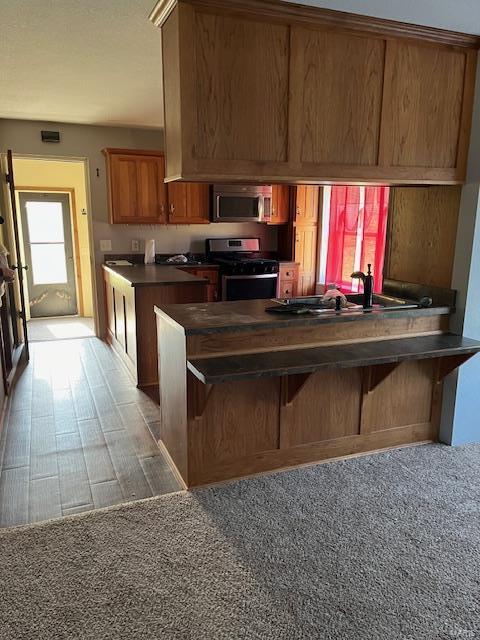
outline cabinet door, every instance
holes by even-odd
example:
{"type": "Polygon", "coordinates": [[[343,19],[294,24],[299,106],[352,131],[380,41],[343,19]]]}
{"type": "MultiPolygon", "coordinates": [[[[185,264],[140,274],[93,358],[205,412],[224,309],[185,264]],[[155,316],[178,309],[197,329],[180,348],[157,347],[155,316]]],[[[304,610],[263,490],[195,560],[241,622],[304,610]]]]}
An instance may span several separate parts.
{"type": "Polygon", "coordinates": [[[290,201],[290,189],[288,185],[272,185],[272,214],[270,224],[284,224],[289,221],[290,201]]]}
{"type": "Polygon", "coordinates": [[[456,167],[462,128],[462,110],[465,76],[468,52],[445,47],[424,45],[405,41],[389,41],[387,45],[386,58],[384,100],[384,113],[382,123],[381,164],[393,167],[411,167],[451,169],[456,167]]]}
{"type": "Polygon", "coordinates": [[[108,166],[110,183],[110,221],[112,224],[119,223],[130,223],[136,219],[136,214],[138,205],[137,198],[137,164],[134,157],[127,155],[112,155],[108,166]]]}
{"type": "Polygon", "coordinates": [[[297,225],[306,224],[310,225],[318,222],[319,212],[319,187],[302,185],[296,188],[296,199],[295,220],[297,225]]]}
{"type": "Polygon", "coordinates": [[[325,30],[294,27],[292,31],[292,58],[296,61],[292,78],[292,107],[297,117],[294,124],[299,129],[292,131],[292,145],[300,162],[312,165],[368,165],[373,166],[377,164],[382,99],[385,41],[377,38],[362,37],[325,30]]]}
{"type": "Polygon", "coordinates": [[[298,274],[298,278],[297,295],[309,295],[315,293],[317,255],[318,235],[318,225],[313,225],[309,226],[300,226],[295,229],[295,253],[294,260],[299,263],[298,274]]]}
{"type": "MultiPolygon", "coordinates": [[[[190,43],[195,49],[191,80],[194,84],[197,109],[195,123],[198,133],[195,155],[201,167],[201,158],[218,162],[218,171],[231,172],[241,163],[246,161],[261,162],[287,162],[288,144],[289,45],[290,35],[288,25],[268,22],[252,13],[247,17],[207,11],[195,11],[191,37],[196,41],[190,43]]],[[[166,50],[167,62],[170,52],[166,50]]]]}
{"type": "Polygon", "coordinates": [[[130,291],[124,295],[125,315],[124,319],[125,325],[125,350],[133,365],[136,366],[136,352],[137,348],[136,327],[135,295],[135,288],[130,288],[130,291]]]}
{"type": "Polygon", "coordinates": [[[135,157],[137,172],[137,200],[138,204],[136,216],[137,218],[137,223],[162,223],[166,222],[166,208],[167,192],[164,180],[165,174],[164,157],[157,157],[139,156],[135,157]]]}
{"type": "Polygon", "coordinates": [[[210,188],[208,184],[192,183],[169,183],[168,188],[169,208],[168,219],[169,223],[176,224],[208,224],[210,215],[210,188]]]}
{"type": "Polygon", "coordinates": [[[116,331],[115,318],[114,294],[114,290],[112,285],[105,279],[105,295],[106,299],[107,319],[107,327],[112,336],[115,336],[116,331]]]}
{"type": "Polygon", "coordinates": [[[106,150],[109,192],[110,224],[151,224],[164,223],[166,219],[166,186],[164,182],[164,159],[162,155],[154,155],[113,152],[106,150]]]}
{"type": "Polygon", "coordinates": [[[115,336],[117,340],[122,346],[125,350],[126,346],[126,335],[125,312],[125,299],[122,292],[114,288],[115,316],[115,336]]]}

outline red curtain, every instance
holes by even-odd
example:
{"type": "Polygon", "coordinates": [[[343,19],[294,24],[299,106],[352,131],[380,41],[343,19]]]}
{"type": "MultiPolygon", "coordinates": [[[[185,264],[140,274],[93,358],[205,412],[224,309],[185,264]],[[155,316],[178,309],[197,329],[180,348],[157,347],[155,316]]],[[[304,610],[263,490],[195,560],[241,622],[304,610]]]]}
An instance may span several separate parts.
{"type": "MultiPolygon", "coordinates": [[[[345,292],[351,292],[353,283],[350,274],[358,268],[366,273],[368,263],[372,264],[372,270],[374,277],[374,292],[381,292],[383,283],[382,271],[384,263],[389,193],[389,187],[332,186],[331,191],[329,233],[327,255],[325,284],[335,283],[345,292]]],[[[363,287],[360,282],[360,292],[363,287]]]]}

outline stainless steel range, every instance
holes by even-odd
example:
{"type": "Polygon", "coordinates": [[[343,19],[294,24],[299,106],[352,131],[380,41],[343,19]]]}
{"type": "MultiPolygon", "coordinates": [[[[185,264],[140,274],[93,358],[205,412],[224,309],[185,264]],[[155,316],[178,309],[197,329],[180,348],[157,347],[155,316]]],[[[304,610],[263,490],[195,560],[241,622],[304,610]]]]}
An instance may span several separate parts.
{"type": "Polygon", "coordinates": [[[267,299],[276,297],[279,266],[278,261],[261,257],[260,250],[260,242],[258,238],[231,238],[229,239],[207,239],[206,244],[206,250],[207,260],[220,266],[221,300],[267,299]]]}

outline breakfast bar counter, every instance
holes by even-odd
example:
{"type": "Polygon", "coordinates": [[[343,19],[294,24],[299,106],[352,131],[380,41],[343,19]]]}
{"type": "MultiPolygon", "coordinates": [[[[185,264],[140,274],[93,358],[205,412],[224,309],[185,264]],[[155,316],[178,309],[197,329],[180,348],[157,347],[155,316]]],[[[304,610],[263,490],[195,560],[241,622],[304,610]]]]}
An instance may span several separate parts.
{"type": "Polygon", "coordinates": [[[361,310],[299,315],[267,312],[272,300],[173,305],[156,308],[157,322],[160,402],[161,407],[160,446],[168,455],[183,483],[189,487],[212,483],[252,474],[391,447],[436,440],[438,434],[443,378],[480,350],[480,343],[450,334],[448,330],[450,309],[445,307],[361,310]]]}

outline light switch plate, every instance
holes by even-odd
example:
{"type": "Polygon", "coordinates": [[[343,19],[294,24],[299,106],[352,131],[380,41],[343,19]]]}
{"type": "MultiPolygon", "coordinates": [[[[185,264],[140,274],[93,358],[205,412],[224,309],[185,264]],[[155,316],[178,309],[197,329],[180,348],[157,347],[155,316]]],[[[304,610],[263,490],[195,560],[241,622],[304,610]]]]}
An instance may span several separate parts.
{"type": "Polygon", "coordinates": [[[100,251],[104,252],[113,250],[112,249],[112,241],[110,240],[100,240],[100,251]]]}
{"type": "Polygon", "coordinates": [[[131,243],[131,250],[135,252],[141,251],[140,250],[140,241],[138,240],[132,240],[131,243]]]}

